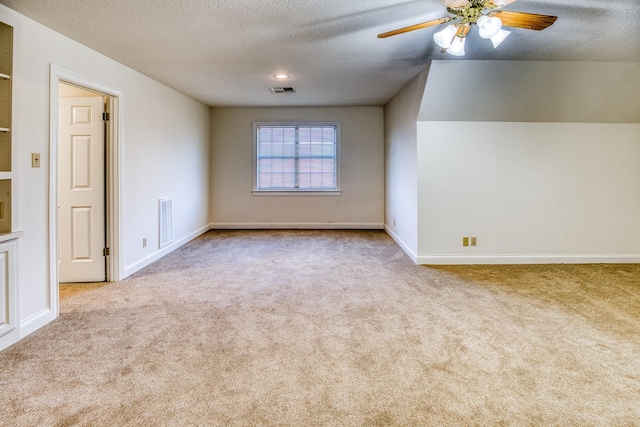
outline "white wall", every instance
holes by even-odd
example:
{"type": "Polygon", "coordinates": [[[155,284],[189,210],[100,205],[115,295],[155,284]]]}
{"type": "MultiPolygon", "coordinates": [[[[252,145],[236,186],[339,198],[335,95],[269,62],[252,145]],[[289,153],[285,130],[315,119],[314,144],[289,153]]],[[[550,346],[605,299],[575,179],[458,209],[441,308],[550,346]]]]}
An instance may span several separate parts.
{"type": "Polygon", "coordinates": [[[431,264],[455,263],[640,262],[640,193],[637,188],[640,178],[640,63],[484,61],[435,61],[385,107],[386,204],[385,211],[387,229],[415,262],[431,264]],[[479,246],[463,248],[461,239],[476,236],[479,246]],[[414,114],[416,96],[420,97],[418,114],[414,114]]]}
{"type": "Polygon", "coordinates": [[[13,109],[13,146],[17,151],[17,161],[14,167],[18,174],[17,192],[14,196],[18,203],[18,217],[14,221],[14,230],[24,230],[24,236],[19,241],[19,315],[23,331],[31,331],[52,320],[49,272],[49,117],[49,71],[52,64],[121,90],[124,110],[122,140],[124,165],[122,202],[123,206],[124,249],[123,258],[126,272],[130,273],[150,262],[159,251],[157,244],[157,198],[170,195],[174,197],[174,236],[177,241],[189,238],[208,228],[209,162],[209,108],[153,80],[0,5],[0,20],[14,26],[13,109]],[[31,155],[35,152],[41,153],[41,168],[31,168],[31,155]],[[142,237],[149,238],[149,246],[142,250],[142,237]]]}
{"type": "Polygon", "coordinates": [[[640,165],[640,63],[554,62],[524,61],[435,61],[431,66],[418,119],[419,207],[419,263],[640,262],[640,225],[637,214],[640,208],[640,165]],[[463,236],[477,237],[478,246],[465,248],[461,245],[463,236]]]}
{"type": "MultiPolygon", "coordinates": [[[[125,121],[124,197],[125,271],[128,275],[138,270],[168,251],[158,252],[159,235],[158,230],[158,198],[173,197],[173,238],[176,243],[183,243],[208,230],[209,222],[210,108],[137,73],[138,80],[126,93],[125,121]],[[142,248],[142,237],[148,238],[148,247],[142,248]]],[[[166,249],[175,249],[175,245],[166,249]]]]}
{"type": "Polygon", "coordinates": [[[640,124],[517,123],[473,122],[418,122],[420,244],[420,263],[608,262],[640,262],[640,162],[640,124]],[[462,236],[477,236],[479,246],[466,248],[462,246],[462,236]]]}
{"type": "Polygon", "coordinates": [[[383,109],[379,107],[345,107],[333,108],[314,107],[310,108],[212,108],[211,194],[211,221],[215,228],[305,227],[316,228],[382,228],[384,211],[383,109]],[[253,185],[253,148],[252,123],[258,121],[341,121],[341,196],[254,196],[251,192],[253,185]]]}
{"type": "Polygon", "coordinates": [[[385,107],[385,227],[388,232],[415,261],[418,252],[418,183],[417,132],[416,122],[423,93],[430,68],[426,68],[404,87],[385,107]]]}

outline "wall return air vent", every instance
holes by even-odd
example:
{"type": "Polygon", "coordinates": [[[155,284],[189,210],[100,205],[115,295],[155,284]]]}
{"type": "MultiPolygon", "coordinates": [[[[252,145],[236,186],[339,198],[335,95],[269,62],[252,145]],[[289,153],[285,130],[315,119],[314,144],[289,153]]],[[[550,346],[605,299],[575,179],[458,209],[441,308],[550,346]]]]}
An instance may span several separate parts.
{"type": "Polygon", "coordinates": [[[291,93],[295,93],[295,88],[294,86],[290,86],[272,87],[274,86],[270,87],[270,88],[272,92],[278,94],[291,93]]]}
{"type": "Polygon", "coordinates": [[[173,198],[169,197],[159,199],[159,248],[163,248],[167,246],[173,242],[172,217],[172,199],[173,198]]]}

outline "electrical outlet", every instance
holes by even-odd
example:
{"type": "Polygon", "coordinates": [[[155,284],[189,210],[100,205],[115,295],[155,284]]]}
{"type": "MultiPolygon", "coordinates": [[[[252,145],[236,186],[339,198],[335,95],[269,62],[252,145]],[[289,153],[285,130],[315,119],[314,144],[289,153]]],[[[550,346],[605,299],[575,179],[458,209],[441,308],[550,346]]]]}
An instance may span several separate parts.
{"type": "Polygon", "coordinates": [[[463,237],[462,242],[463,240],[463,245],[464,247],[468,247],[469,245],[469,238],[467,237],[463,237]]]}
{"type": "Polygon", "coordinates": [[[470,237],[470,246],[477,246],[477,238],[475,237],[470,237]]]}
{"type": "Polygon", "coordinates": [[[142,239],[142,246],[144,249],[147,245],[147,239],[146,237],[142,239]]]}
{"type": "Polygon", "coordinates": [[[32,153],[32,168],[40,168],[40,153],[32,153]]]}

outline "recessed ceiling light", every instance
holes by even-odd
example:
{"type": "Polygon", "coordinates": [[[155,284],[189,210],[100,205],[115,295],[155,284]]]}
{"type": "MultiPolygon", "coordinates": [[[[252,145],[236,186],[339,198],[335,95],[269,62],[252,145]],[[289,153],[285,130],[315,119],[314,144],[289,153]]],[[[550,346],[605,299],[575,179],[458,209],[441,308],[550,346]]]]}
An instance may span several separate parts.
{"type": "Polygon", "coordinates": [[[289,79],[290,77],[290,75],[282,73],[278,73],[273,76],[275,79],[283,80],[285,79],[289,79]]]}

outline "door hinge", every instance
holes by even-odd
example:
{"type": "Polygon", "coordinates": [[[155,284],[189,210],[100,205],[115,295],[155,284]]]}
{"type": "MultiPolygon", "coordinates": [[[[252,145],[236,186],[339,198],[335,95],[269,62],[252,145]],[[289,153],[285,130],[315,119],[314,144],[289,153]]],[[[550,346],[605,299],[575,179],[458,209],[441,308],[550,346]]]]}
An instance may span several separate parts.
{"type": "Polygon", "coordinates": [[[104,112],[103,115],[103,121],[109,121],[109,114],[108,112],[104,112]]]}
{"type": "Polygon", "coordinates": [[[110,249],[108,248],[104,248],[103,251],[103,256],[105,256],[105,257],[110,255],[110,249]]]}

